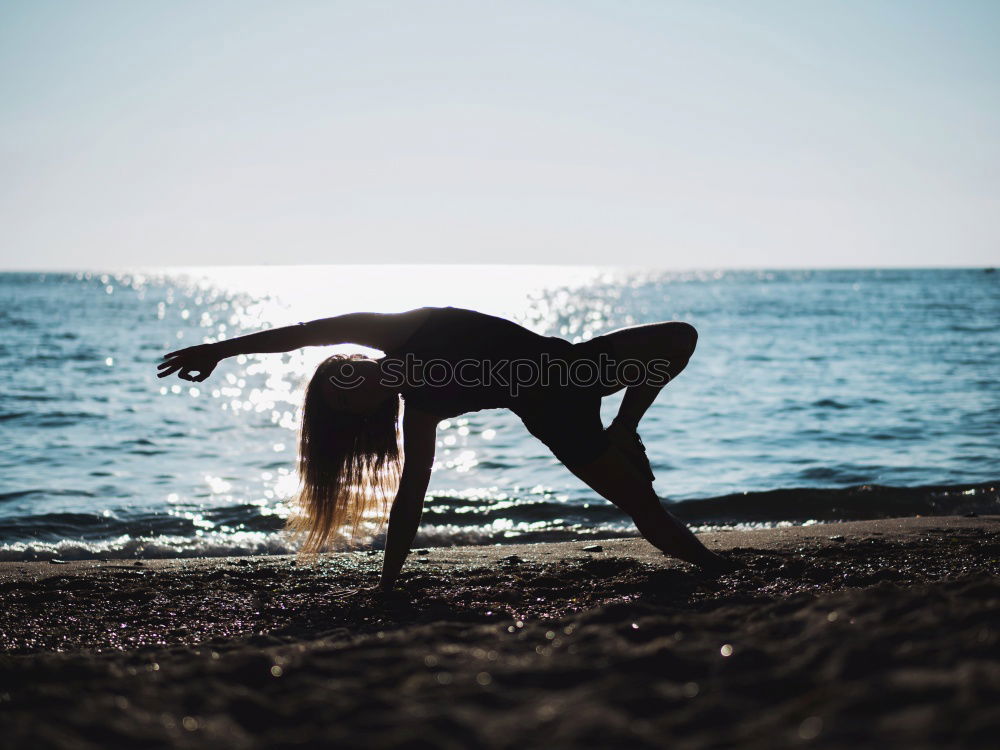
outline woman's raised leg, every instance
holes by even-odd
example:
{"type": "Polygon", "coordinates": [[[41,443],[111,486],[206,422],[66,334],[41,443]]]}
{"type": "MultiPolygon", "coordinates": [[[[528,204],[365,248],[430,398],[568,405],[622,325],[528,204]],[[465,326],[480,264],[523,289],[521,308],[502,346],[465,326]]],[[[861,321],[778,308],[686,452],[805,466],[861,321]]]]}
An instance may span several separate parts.
{"type": "Polygon", "coordinates": [[[636,326],[611,332],[600,337],[609,343],[619,368],[619,377],[630,378],[641,370],[645,375],[640,382],[628,386],[614,423],[634,432],[643,416],[664,386],[676,377],[686,366],[695,349],[698,337],[696,329],[689,324],[675,321],[636,326]],[[625,363],[630,361],[636,364],[635,374],[625,363]]]}
{"type": "Polygon", "coordinates": [[[644,478],[651,482],[655,478],[638,431],[640,421],[661,390],[685,368],[697,344],[697,333],[692,325],[681,322],[664,322],[626,328],[597,337],[605,341],[616,362],[617,387],[609,387],[608,394],[626,388],[618,413],[607,430],[609,438],[639,470],[644,478]]]}

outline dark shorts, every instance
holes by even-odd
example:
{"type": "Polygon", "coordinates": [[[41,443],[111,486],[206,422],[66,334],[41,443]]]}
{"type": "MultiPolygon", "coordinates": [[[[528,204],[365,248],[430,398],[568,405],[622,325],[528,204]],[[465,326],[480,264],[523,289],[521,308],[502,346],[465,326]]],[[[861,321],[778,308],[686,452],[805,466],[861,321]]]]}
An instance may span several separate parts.
{"type": "MultiPolygon", "coordinates": [[[[530,433],[544,443],[561,462],[571,468],[588,464],[597,459],[609,446],[609,440],[605,433],[601,415],[602,389],[597,385],[579,385],[561,386],[551,385],[526,395],[514,409],[530,433]]],[[[591,359],[596,362],[602,353],[607,357],[612,357],[610,343],[601,336],[587,342],[572,346],[572,356],[579,359],[591,359]]]]}

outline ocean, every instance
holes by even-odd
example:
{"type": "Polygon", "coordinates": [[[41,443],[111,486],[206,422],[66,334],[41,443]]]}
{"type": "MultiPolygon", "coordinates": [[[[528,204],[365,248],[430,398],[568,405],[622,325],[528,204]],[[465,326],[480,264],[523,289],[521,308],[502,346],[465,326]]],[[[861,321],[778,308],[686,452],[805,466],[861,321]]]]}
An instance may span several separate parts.
{"type": "MultiPolygon", "coordinates": [[[[296,488],[296,435],[303,387],[316,363],[340,347],[227,359],[204,384],[155,377],[161,354],[183,346],[349,311],[399,311],[425,305],[457,305],[509,317],[538,332],[578,341],[622,326],[678,318],[699,329],[699,347],[685,372],[662,392],[640,428],[656,475],[655,490],[674,512],[698,528],[725,528],[934,513],[1000,512],[1000,275],[983,270],[741,271],[675,272],[613,268],[486,266],[257,267],[0,274],[0,560],[202,556],[291,552],[295,545],[281,530],[296,488]]],[[[628,519],[575,478],[509,412],[484,410],[445,422],[439,427],[437,460],[416,545],[427,546],[590,539],[634,533],[628,519]]],[[[606,422],[614,415],[620,395],[605,400],[606,422]]]]}

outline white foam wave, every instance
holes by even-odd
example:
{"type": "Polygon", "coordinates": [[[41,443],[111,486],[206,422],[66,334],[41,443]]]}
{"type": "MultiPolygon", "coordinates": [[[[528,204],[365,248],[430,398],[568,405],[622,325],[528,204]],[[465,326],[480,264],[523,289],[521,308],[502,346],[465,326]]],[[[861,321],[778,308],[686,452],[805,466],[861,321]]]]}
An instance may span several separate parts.
{"type": "MultiPolygon", "coordinates": [[[[234,532],[236,533],[207,532],[194,536],[164,535],[152,537],[135,537],[128,535],[94,542],[68,539],[55,542],[19,542],[0,544],[0,561],[119,559],[152,559],[296,554],[299,546],[284,532],[234,532]]],[[[486,545],[546,540],[547,532],[551,533],[553,541],[565,541],[567,532],[572,538],[587,539],[635,535],[635,528],[623,522],[582,527],[561,527],[539,528],[537,524],[466,526],[447,524],[436,525],[430,524],[421,527],[414,540],[413,548],[486,545]]],[[[735,524],[731,525],[701,525],[691,527],[697,532],[770,528],[798,525],[785,521],[735,524]]],[[[345,549],[380,549],[384,547],[384,528],[380,533],[358,536],[352,545],[345,544],[345,549]]]]}
{"type": "Polygon", "coordinates": [[[125,535],[111,539],[92,542],[67,539],[52,543],[40,542],[17,542],[0,545],[0,560],[13,561],[58,559],[67,560],[79,560],[105,558],[147,558],[215,557],[295,553],[297,548],[284,534],[271,532],[237,532],[233,533],[206,533],[195,537],[175,536],[135,537],[125,535]]]}

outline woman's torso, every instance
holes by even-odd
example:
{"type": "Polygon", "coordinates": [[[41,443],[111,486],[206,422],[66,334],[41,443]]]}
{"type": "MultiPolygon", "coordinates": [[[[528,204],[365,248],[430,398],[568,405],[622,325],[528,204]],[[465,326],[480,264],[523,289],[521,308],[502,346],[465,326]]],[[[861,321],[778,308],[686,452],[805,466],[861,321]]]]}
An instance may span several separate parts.
{"type": "Polygon", "coordinates": [[[510,408],[517,411],[559,386],[558,369],[565,362],[578,356],[577,347],[561,338],[541,336],[509,320],[462,308],[432,308],[423,322],[404,343],[394,348],[381,362],[384,381],[398,388],[408,405],[443,418],[488,408],[510,408]]]}

